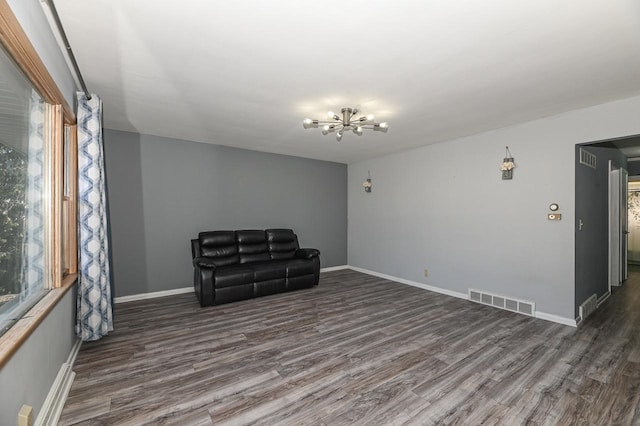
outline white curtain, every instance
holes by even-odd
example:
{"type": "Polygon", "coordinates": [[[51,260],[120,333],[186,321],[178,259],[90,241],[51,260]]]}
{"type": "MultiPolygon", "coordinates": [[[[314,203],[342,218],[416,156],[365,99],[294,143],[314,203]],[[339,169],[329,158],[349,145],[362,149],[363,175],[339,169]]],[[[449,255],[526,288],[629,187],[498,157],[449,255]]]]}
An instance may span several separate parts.
{"type": "Polygon", "coordinates": [[[113,330],[111,286],[111,273],[109,251],[109,231],[108,227],[102,122],[102,101],[93,93],[90,100],[82,93],[78,93],[78,109],[77,118],[78,140],[79,245],[79,269],[76,334],[84,341],[92,341],[100,339],[113,330]]]}

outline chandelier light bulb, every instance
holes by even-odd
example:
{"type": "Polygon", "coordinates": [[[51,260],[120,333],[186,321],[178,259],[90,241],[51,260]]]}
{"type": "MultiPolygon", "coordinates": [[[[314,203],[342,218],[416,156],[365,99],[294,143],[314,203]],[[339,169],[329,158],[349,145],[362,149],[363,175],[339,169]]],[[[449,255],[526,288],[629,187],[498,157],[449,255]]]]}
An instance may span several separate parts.
{"type": "Polygon", "coordinates": [[[328,117],[333,119],[335,115],[333,111],[330,111],[327,113],[328,117]]]}
{"type": "Polygon", "coordinates": [[[384,122],[383,123],[375,124],[373,126],[373,130],[376,131],[380,131],[384,133],[386,133],[388,130],[388,123],[384,122]]]}
{"type": "Polygon", "coordinates": [[[314,120],[307,118],[304,120],[303,121],[303,127],[306,129],[313,128],[317,128],[319,123],[319,121],[318,120],[314,120]]]}
{"type": "Polygon", "coordinates": [[[345,130],[341,129],[337,132],[336,136],[336,140],[338,141],[342,141],[341,140],[343,136],[344,131],[345,130]]]}
{"type": "Polygon", "coordinates": [[[327,134],[335,131],[335,126],[327,124],[323,126],[322,134],[324,135],[328,135],[327,134]]]}
{"type": "Polygon", "coordinates": [[[355,133],[359,136],[361,136],[363,133],[363,128],[361,126],[357,126],[354,130],[355,133]]]}
{"type": "Polygon", "coordinates": [[[368,124],[372,124],[374,122],[374,118],[375,118],[373,114],[368,114],[366,117],[366,119],[368,123],[368,124]]]}

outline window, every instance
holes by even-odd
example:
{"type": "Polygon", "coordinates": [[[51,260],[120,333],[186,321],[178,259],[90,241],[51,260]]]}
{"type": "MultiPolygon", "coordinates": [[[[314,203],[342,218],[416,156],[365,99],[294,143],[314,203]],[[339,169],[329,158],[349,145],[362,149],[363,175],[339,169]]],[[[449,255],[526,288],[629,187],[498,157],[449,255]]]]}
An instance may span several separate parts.
{"type": "Polygon", "coordinates": [[[62,260],[62,270],[63,276],[77,273],[77,267],[77,172],[77,130],[75,125],[65,125],[64,130],[63,161],[63,187],[62,210],[62,260]]]}
{"type": "Polygon", "coordinates": [[[0,0],[0,124],[0,358],[0,368],[13,356],[27,338],[37,329],[47,315],[73,286],[77,278],[77,184],[77,169],[76,118],[73,110],[51,76],[7,3],[0,0]]]}
{"type": "Polygon", "coordinates": [[[45,294],[51,286],[51,274],[47,273],[51,269],[50,207],[49,203],[51,190],[51,145],[50,119],[51,109],[34,89],[31,84],[4,51],[0,51],[0,334],[5,331],[45,294]]]}

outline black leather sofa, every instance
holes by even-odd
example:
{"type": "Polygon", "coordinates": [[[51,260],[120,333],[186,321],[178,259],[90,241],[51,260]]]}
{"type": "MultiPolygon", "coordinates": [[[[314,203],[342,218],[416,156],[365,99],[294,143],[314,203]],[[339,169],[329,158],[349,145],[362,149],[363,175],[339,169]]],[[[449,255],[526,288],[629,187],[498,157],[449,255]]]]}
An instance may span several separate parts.
{"type": "Polygon", "coordinates": [[[272,294],[311,287],[318,284],[320,268],[320,253],[317,249],[304,248],[300,249],[296,234],[290,229],[268,229],[263,230],[213,231],[199,233],[198,239],[191,240],[192,254],[194,269],[194,281],[195,293],[201,306],[210,306],[272,294]]]}

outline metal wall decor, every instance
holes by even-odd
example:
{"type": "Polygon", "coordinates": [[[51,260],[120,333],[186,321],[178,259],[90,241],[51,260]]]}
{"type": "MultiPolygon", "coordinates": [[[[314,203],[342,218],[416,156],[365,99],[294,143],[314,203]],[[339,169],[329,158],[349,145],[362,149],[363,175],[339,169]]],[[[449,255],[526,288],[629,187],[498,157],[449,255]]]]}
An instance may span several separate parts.
{"type": "Polygon", "coordinates": [[[372,181],[370,175],[370,171],[368,171],[368,178],[363,182],[363,186],[366,193],[371,193],[372,187],[372,181]]]}
{"type": "Polygon", "coordinates": [[[505,157],[503,160],[501,167],[502,175],[502,180],[511,180],[513,177],[513,170],[516,166],[514,162],[514,159],[511,154],[508,146],[506,146],[505,157]]]}

